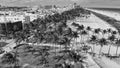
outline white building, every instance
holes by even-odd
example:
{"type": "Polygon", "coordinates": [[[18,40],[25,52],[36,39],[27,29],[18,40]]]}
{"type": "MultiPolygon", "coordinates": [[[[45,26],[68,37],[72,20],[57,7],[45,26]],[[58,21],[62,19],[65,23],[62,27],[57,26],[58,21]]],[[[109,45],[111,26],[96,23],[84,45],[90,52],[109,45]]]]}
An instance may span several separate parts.
{"type": "Polygon", "coordinates": [[[9,22],[15,22],[20,21],[24,22],[25,21],[25,17],[28,16],[30,17],[30,21],[32,21],[38,18],[38,15],[36,14],[25,13],[21,15],[17,14],[18,15],[13,14],[15,15],[1,15],[0,18],[0,23],[9,22]]]}
{"type": "Polygon", "coordinates": [[[24,16],[20,15],[22,16],[18,15],[20,16],[0,16],[0,23],[8,22],[12,22],[21,21],[23,22],[24,20],[24,16]]]}

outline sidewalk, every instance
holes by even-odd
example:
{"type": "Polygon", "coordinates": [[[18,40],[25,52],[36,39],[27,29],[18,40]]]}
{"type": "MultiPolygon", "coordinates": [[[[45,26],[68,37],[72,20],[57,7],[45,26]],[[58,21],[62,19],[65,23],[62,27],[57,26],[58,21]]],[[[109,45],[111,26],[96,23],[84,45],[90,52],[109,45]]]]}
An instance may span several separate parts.
{"type": "Polygon", "coordinates": [[[120,65],[113,61],[105,57],[102,57],[102,61],[106,64],[108,68],[120,68],[120,65]]]}
{"type": "Polygon", "coordinates": [[[93,58],[98,65],[102,67],[100,68],[120,68],[120,65],[113,61],[103,56],[104,57],[99,58],[97,57],[93,58]]]}
{"type": "Polygon", "coordinates": [[[87,61],[88,65],[88,67],[86,68],[100,68],[94,60],[93,60],[91,55],[87,54],[87,58],[88,57],[86,61],[87,61]]]}

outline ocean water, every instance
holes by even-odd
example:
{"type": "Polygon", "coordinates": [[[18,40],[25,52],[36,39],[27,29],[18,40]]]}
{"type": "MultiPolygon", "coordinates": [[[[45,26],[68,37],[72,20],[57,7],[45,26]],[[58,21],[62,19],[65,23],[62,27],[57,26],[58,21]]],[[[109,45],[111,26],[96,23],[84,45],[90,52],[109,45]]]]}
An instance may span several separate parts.
{"type": "Polygon", "coordinates": [[[110,18],[112,18],[118,21],[120,21],[120,8],[89,8],[92,10],[96,12],[109,17],[110,18]]]}
{"type": "Polygon", "coordinates": [[[114,12],[120,13],[120,8],[90,8],[93,9],[101,10],[114,12]]]}

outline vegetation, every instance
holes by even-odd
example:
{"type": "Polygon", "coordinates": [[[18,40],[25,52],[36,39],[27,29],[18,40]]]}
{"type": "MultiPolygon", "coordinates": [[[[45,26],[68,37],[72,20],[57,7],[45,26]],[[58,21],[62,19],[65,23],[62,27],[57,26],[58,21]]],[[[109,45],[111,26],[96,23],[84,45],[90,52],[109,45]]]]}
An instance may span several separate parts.
{"type": "Polygon", "coordinates": [[[116,54],[117,58],[119,56],[117,52],[119,47],[120,41],[119,37],[116,36],[120,34],[116,31],[114,31],[111,29],[104,30],[99,28],[95,29],[92,28],[88,26],[88,27],[83,26],[85,25],[80,25],[74,22],[70,25],[77,28],[77,29],[78,30],[74,31],[68,26],[67,21],[69,20],[73,20],[77,17],[85,17],[89,16],[90,12],[80,7],[76,7],[76,8],[65,11],[61,13],[57,13],[53,15],[44,16],[46,17],[41,19],[40,18],[35,20],[34,21],[27,24],[24,24],[24,29],[23,29],[19,31],[15,31],[16,28],[17,30],[17,27],[14,28],[14,31],[10,32],[8,32],[7,36],[12,36],[13,40],[14,38],[15,40],[16,45],[11,52],[4,54],[0,61],[0,63],[3,63],[4,66],[3,67],[8,65],[8,67],[11,66],[11,68],[18,68],[23,67],[34,68],[32,67],[41,68],[39,67],[48,68],[56,68],[62,66],[65,62],[65,61],[69,60],[70,62],[74,61],[76,63],[79,61],[82,66],[85,62],[82,60],[86,59],[86,56],[82,55],[83,51],[85,54],[89,53],[88,50],[90,50],[92,47],[92,54],[95,54],[95,46],[100,46],[99,55],[102,55],[102,49],[105,45],[108,46],[109,46],[107,55],[111,57],[110,50],[111,50],[111,46],[116,45],[116,54]],[[77,43],[79,41],[79,46],[77,50],[72,47],[75,46],[77,47],[77,43]],[[21,44],[21,42],[25,42],[27,44],[21,44]],[[91,43],[94,46],[90,47],[91,43]],[[71,47],[71,42],[73,42],[73,44],[71,47]],[[48,46],[46,46],[43,44],[48,44],[48,46]],[[32,43],[30,46],[29,43],[32,43]],[[52,44],[52,46],[49,45],[52,44]],[[58,46],[59,44],[60,46],[60,47],[58,46]],[[106,37],[107,34],[107,39],[106,37]],[[78,39],[79,37],[79,40],[78,39]]]}

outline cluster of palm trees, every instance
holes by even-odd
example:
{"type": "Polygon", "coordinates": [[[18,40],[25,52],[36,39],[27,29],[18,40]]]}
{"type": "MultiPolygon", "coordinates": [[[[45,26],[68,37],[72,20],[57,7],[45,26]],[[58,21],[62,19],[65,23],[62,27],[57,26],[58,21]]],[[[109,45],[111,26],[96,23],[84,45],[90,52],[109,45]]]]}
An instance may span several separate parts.
{"type": "MultiPolygon", "coordinates": [[[[12,36],[12,38],[16,39],[17,46],[21,41],[24,41],[28,43],[30,42],[31,44],[31,42],[34,43],[51,43],[56,44],[65,45],[65,49],[67,50],[69,45],[70,45],[70,43],[73,38],[77,38],[78,36],[78,32],[74,31],[67,25],[67,21],[70,20],[72,20],[76,18],[77,17],[85,17],[90,14],[90,12],[80,7],[76,7],[76,8],[68,10],[69,11],[65,11],[61,13],[57,13],[53,15],[49,15],[42,19],[39,18],[35,20],[34,21],[27,24],[24,24],[24,29],[20,31],[17,31],[10,33],[12,36]]],[[[5,60],[2,61],[7,63],[7,61],[10,61],[11,63],[11,60],[16,62],[17,58],[16,57],[16,53],[14,54],[10,53],[6,53],[3,57],[3,60],[5,57],[5,60]]],[[[77,29],[80,30],[81,30],[81,28],[85,27],[83,26],[82,26],[77,29]]],[[[81,34],[86,34],[84,30],[81,34]]],[[[43,55],[43,59],[45,59],[44,57],[43,55]]],[[[45,62],[46,64],[46,61],[45,62]]]]}
{"type": "MultiPolygon", "coordinates": [[[[83,26],[85,25],[80,25],[74,22],[73,21],[72,26],[76,27],[77,29],[78,30],[74,31],[67,25],[67,21],[75,19],[77,17],[85,17],[89,15],[90,13],[90,12],[82,8],[78,7],[67,11],[65,11],[60,14],[61,13],[57,13],[51,16],[51,15],[46,16],[45,18],[41,19],[40,18],[35,20],[34,21],[27,24],[24,24],[24,29],[21,31],[13,32],[13,38],[16,39],[16,43],[23,41],[27,42],[28,44],[29,42],[36,43],[49,43],[56,44],[65,45],[65,49],[66,51],[71,44],[71,41],[74,40],[75,42],[79,41],[81,43],[89,43],[93,45],[92,50],[93,54],[95,50],[95,45],[100,45],[101,47],[99,51],[99,55],[100,54],[102,53],[102,49],[104,46],[105,45],[109,46],[108,53],[109,56],[110,54],[111,46],[116,46],[116,55],[118,55],[118,51],[120,43],[119,33],[118,32],[111,29],[99,29],[101,28],[94,29],[89,26],[87,27],[83,26]],[[80,38],[79,40],[77,39],[80,38]]],[[[10,53],[8,53],[3,56],[4,63],[12,60],[15,61],[17,60],[16,56],[16,52],[14,55],[10,53]],[[10,55],[13,58],[9,58],[10,55]],[[8,57],[6,56],[9,55],[8,57]]],[[[42,58],[45,59],[46,55],[45,57],[44,54],[42,58]]],[[[43,61],[45,62],[40,62],[43,63],[47,63],[47,61],[43,61]]],[[[75,43],[74,45],[76,45],[75,43]]],[[[43,53],[42,51],[41,53],[43,53]]],[[[47,53],[46,51],[45,53],[47,53]]]]}
{"type": "Polygon", "coordinates": [[[92,47],[93,49],[92,48],[94,54],[95,46],[96,45],[100,45],[101,47],[99,53],[100,54],[102,54],[102,52],[101,52],[103,47],[105,46],[103,45],[109,46],[108,51],[108,55],[110,55],[111,46],[116,46],[117,47],[116,50],[116,56],[118,56],[117,52],[118,54],[118,50],[120,43],[120,37],[118,36],[120,36],[118,31],[110,29],[102,29],[98,28],[96,29],[92,29],[92,28],[88,26],[89,27],[85,27],[82,25],[77,24],[74,22],[71,24],[76,27],[77,27],[77,30],[74,38],[78,37],[76,38],[80,37],[78,36],[79,34],[81,38],[80,42],[81,41],[85,43],[87,42],[92,44],[94,46],[92,47]],[[87,38],[87,40],[83,40],[86,38],[87,38]],[[85,37],[86,34],[87,37],[85,37]]]}
{"type": "Polygon", "coordinates": [[[73,38],[74,33],[71,28],[67,25],[67,21],[70,20],[72,20],[76,18],[77,17],[85,17],[89,15],[90,13],[90,12],[80,7],[76,7],[76,8],[71,9],[67,11],[65,11],[61,13],[56,13],[53,15],[49,15],[44,17],[46,18],[39,18],[35,20],[34,21],[27,24],[24,24],[24,29],[21,31],[14,32],[12,35],[13,37],[14,38],[18,40],[27,41],[25,42],[40,43],[54,43],[58,44],[61,39],[65,39],[67,38],[69,40],[73,38]]]}

